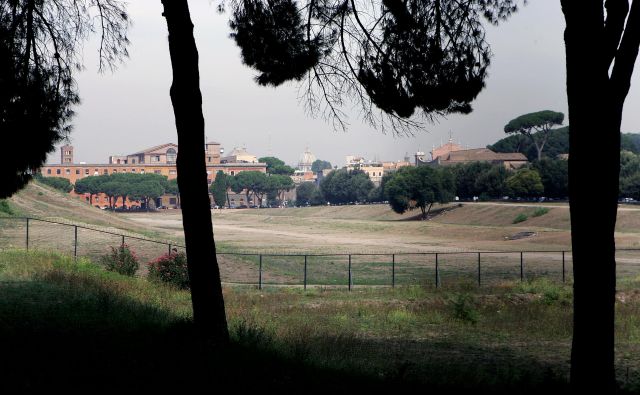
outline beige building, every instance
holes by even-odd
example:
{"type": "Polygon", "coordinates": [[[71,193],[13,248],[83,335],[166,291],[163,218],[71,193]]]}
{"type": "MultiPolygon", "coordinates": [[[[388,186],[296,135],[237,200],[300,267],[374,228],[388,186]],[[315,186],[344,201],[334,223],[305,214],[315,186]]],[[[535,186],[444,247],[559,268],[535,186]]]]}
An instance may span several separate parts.
{"type": "Polygon", "coordinates": [[[247,152],[246,147],[235,147],[231,153],[227,156],[222,157],[220,160],[221,163],[258,163],[257,157],[254,155],[247,152]]]}

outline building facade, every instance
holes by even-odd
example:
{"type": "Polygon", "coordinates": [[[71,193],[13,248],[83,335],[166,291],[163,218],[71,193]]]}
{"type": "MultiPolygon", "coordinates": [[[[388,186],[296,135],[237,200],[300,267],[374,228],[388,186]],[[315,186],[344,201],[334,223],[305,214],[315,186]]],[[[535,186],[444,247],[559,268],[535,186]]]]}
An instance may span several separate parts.
{"type": "MultiPolygon", "coordinates": [[[[178,145],[171,143],[167,143],[127,155],[113,155],[109,157],[109,163],[99,164],[73,163],[73,147],[68,145],[61,147],[61,164],[48,164],[41,167],[40,172],[43,177],[60,177],[68,179],[72,184],[85,177],[123,173],[142,174],[157,174],[165,176],[170,180],[177,178],[177,172],[176,163],[178,151],[178,145]]],[[[207,142],[204,151],[206,164],[207,182],[211,184],[219,171],[232,176],[244,171],[255,171],[266,172],[266,163],[233,162],[221,163],[221,151],[220,144],[216,142],[207,142]]],[[[167,195],[162,198],[158,205],[167,206],[178,206],[176,197],[167,195]]],[[[99,195],[94,202],[94,206],[101,206],[108,205],[106,196],[99,195]]],[[[134,206],[138,203],[126,201],[126,206],[134,206]]],[[[116,207],[120,207],[124,204],[120,201],[116,203],[116,207]]],[[[84,196],[88,202],[90,197],[84,196]]]]}

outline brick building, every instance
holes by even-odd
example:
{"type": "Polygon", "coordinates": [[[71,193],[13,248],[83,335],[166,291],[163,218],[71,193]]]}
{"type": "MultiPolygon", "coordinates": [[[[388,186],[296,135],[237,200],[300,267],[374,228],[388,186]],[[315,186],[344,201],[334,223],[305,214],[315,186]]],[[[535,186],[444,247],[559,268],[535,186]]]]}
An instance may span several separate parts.
{"type": "MultiPolygon", "coordinates": [[[[111,155],[107,164],[98,164],[75,163],[73,159],[73,147],[68,145],[61,147],[61,164],[48,164],[41,167],[40,172],[43,177],[58,177],[67,178],[73,185],[78,180],[86,177],[122,173],[146,174],[150,173],[164,175],[170,180],[177,177],[176,163],[178,151],[178,145],[171,143],[167,143],[126,155],[111,155]]],[[[221,163],[221,151],[220,144],[216,142],[206,142],[203,153],[206,161],[207,182],[211,184],[215,179],[216,174],[220,171],[232,176],[244,171],[255,171],[266,172],[266,163],[231,162],[221,163]]],[[[177,205],[177,200],[175,196],[165,195],[155,205],[169,207],[177,205]]],[[[104,196],[98,196],[94,202],[94,206],[105,206],[108,199],[104,196]]],[[[126,201],[128,207],[138,205],[137,203],[126,201]]],[[[121,207],[123,203],[117,202],[116,206],[121,207]]]]}

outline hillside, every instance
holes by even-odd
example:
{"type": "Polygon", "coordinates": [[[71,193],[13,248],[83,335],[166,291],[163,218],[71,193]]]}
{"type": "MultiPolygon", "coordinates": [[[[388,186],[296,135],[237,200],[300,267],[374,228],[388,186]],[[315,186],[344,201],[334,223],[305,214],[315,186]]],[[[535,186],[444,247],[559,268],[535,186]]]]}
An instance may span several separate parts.
{"type": "Polygon", "coordinates": [[[93,207],[77,198],[34,181],[22,190],[9,199],[10,204],[17,210],[19,215],[62,222],[82,223],[108,229],[138,233],[152,237],[163,237],[162,232],[155,232],[143,227],[119,214],[93,207]]]}

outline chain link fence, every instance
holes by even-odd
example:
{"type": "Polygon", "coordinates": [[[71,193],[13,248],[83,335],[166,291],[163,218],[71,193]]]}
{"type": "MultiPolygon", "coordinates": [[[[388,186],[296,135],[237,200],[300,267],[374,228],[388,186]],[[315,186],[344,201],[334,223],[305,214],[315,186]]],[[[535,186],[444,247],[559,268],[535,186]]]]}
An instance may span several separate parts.
{"type": "MultiPolygon", "coordinates": [[[[391,286],[417,285],[439,287],[462,285],[496,285],[508,281],[544,278],[560,282],[570,282],[572,278],[572,256],[569,250],[545,251],[523,251],[430,252],[418,253],[370,254],[273,254],[219,252],[217,256],[223,282],[227,283],[263,286],[331,286],[351,289],[355,286],[391,286]]],[[[177,243],[143,238],[133,234],[121,233],[73,224],[33,218],[5,217],[0,219],[0,249],[19,248],[54,251],[78,257],[85,257],[97,263],[113,248],[126,244],[137,256],[141,265],[138,275],[146,275],[147,263],[168,252],[185,252],[185,247],[177,243]]],[[[640,249],[622,249],[617,251],[617,261],[618,279],[640,276],[640,249]]]]}

